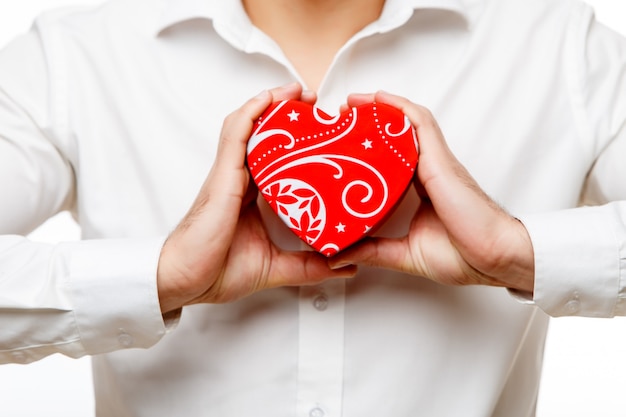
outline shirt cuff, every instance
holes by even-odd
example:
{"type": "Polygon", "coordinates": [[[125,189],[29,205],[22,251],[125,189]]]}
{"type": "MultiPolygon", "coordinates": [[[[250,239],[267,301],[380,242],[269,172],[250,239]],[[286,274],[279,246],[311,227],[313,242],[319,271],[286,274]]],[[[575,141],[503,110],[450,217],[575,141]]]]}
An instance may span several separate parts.
{"type": "Polygon", "coordinates": [[[553,317],[563,316],[610,317],[615,315],[620,300],[621,286],[621,267],[620,242],[616,235],[625,228],[620,219],[619,209],[609,206],[602,207],[585,207],[549,213],[527,215],[519,218],[527,229],[532,241],[535,257],[535,282],[533,298],[534,304],[553,317]]]}
{"type": "Polygon", "coordinates": [[[146,348],[155,344],[166,332],[166,328],[159,304],[156,280],[157,265],[164,239],[156,239],[90,240],[60,244],[58,250],[63,252],[67,270],[67,292],[74,307],[76,323],[85,352],[92,355],[127,348],[146,348]]]}

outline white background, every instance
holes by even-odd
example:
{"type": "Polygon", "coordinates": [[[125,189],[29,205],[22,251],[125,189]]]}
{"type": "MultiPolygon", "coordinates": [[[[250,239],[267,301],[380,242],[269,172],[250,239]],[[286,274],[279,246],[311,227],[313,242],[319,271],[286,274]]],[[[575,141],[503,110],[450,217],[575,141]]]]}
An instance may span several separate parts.
{"type": "MultiPolygon", "coordinates": [[[[562,318],[552,320],[548,338],[544,370],[538,408],[538,417],[626,417],[626,319],[598,319],[562,318]]],[[[31,365],[10,365],[0,366],[0,417],[90,417],[94,415],[90,364],[87,358],[73,360],[57,354],[31,365]]],[[[28,29],[34,17],[44,10],[59,6],[96,4],[101,0],[0,0],[0,48],[18,34],[28,29]]],[[[67,215],[63,214],[51,220],[30,236],[34,239],[48,241],[73,240],[79,238],[79,230],[67,215]]],[[[587,0],[595,8],[599,20],[626,35],[626,2],[622,0],[587,0]]]]}

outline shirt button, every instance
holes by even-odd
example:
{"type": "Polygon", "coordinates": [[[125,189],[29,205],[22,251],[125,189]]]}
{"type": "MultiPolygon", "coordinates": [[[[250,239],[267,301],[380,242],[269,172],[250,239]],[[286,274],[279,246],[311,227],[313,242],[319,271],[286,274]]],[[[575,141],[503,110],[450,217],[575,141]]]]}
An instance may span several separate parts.
{"type": "Polygon", "coordinates": [[[324,294],[319,294],[314,298],[313,303],[314,308],[319,311],[323,311],[327,309],[328,305],[328,297],[324,294]]]}
{"type": "Polygon", "coordinates": [[[580,302],[578,299],[574,299],[569,301],[565,304],[565,309],[567,313],[572,314],[573,314],[577,313],[580,309],[580,302]]]}
{"type": "Polygon", "coordinates": [[[129,347],[133,345],[133,337],[127,333],[122,331],[118,336],[118,340],[120,344],[124,347],[129,347]]]}
{"type": "Polygon", "coordinates": [[[314,407],[316,408],[311,409],[309,413],[309,416],[312,417],[324,417],[325,415],[325,411],[318,407],[314,407]]]}

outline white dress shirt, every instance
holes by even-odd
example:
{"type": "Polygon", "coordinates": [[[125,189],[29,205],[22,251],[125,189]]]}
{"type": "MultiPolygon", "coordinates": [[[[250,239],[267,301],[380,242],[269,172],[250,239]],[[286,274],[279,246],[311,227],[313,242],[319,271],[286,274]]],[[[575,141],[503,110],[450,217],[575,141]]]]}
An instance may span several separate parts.
{"type": "MultiPolygon", "coordinates": [[[[63,10],[42,15],[31,30],[0,52],[0,260],[0,362],[28,362],[56,352],[72,356],[93,355],[97,415],[109,417],[234,416],[434,416],[533,416],[548,315],[612,316],[626,314],[626,204],[626,185],[626,41],[595,22],[590,7],[572,0],[387,0],[381,18],[358,33],[338,52],[319,89],[319,107],[334,114],[348,93],[388,90],[431,108],[455,154],[490,195],[527,225],[536,255],[535,306],[520,303],[504,289],[480,287],[455,288],[392,272],[362,267],[357,278],[304,288],[267,290],[232,304],[188,307],[168,333],[158,305],[155,271],[162,242],[190,206],[213,161],[223,118],[257,92],[301,78],[273,41],[252,26],[238,0],[112,0],[99,7],[63,10]],[[54,245],[33,243],[21,237],[62,209],[75,213],[84,241],[54,245]],[[603,205],[575,209],[580,201],[603,205]]],[[[379,234],[403,235],[415,207],[417,196],[411,191],[379,234]]],[[[301,248],[300,241],[262,205],[273,240],[285,247],[301,248]]]]}

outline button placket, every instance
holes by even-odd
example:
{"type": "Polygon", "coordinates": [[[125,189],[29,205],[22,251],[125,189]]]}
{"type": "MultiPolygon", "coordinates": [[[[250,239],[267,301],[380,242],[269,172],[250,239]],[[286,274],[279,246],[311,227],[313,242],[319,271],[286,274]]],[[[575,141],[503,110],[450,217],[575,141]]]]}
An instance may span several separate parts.
{"type": "Polygon", "coordinates": [[[305,287],[300,287],[299,316],[299,331],[297,411],[296,415],[300,417],[327,417],[341,414],[342,404],[343,382],[345,290],[345,282],[341,280],[335,280],[319,286],[305,287]]]}

